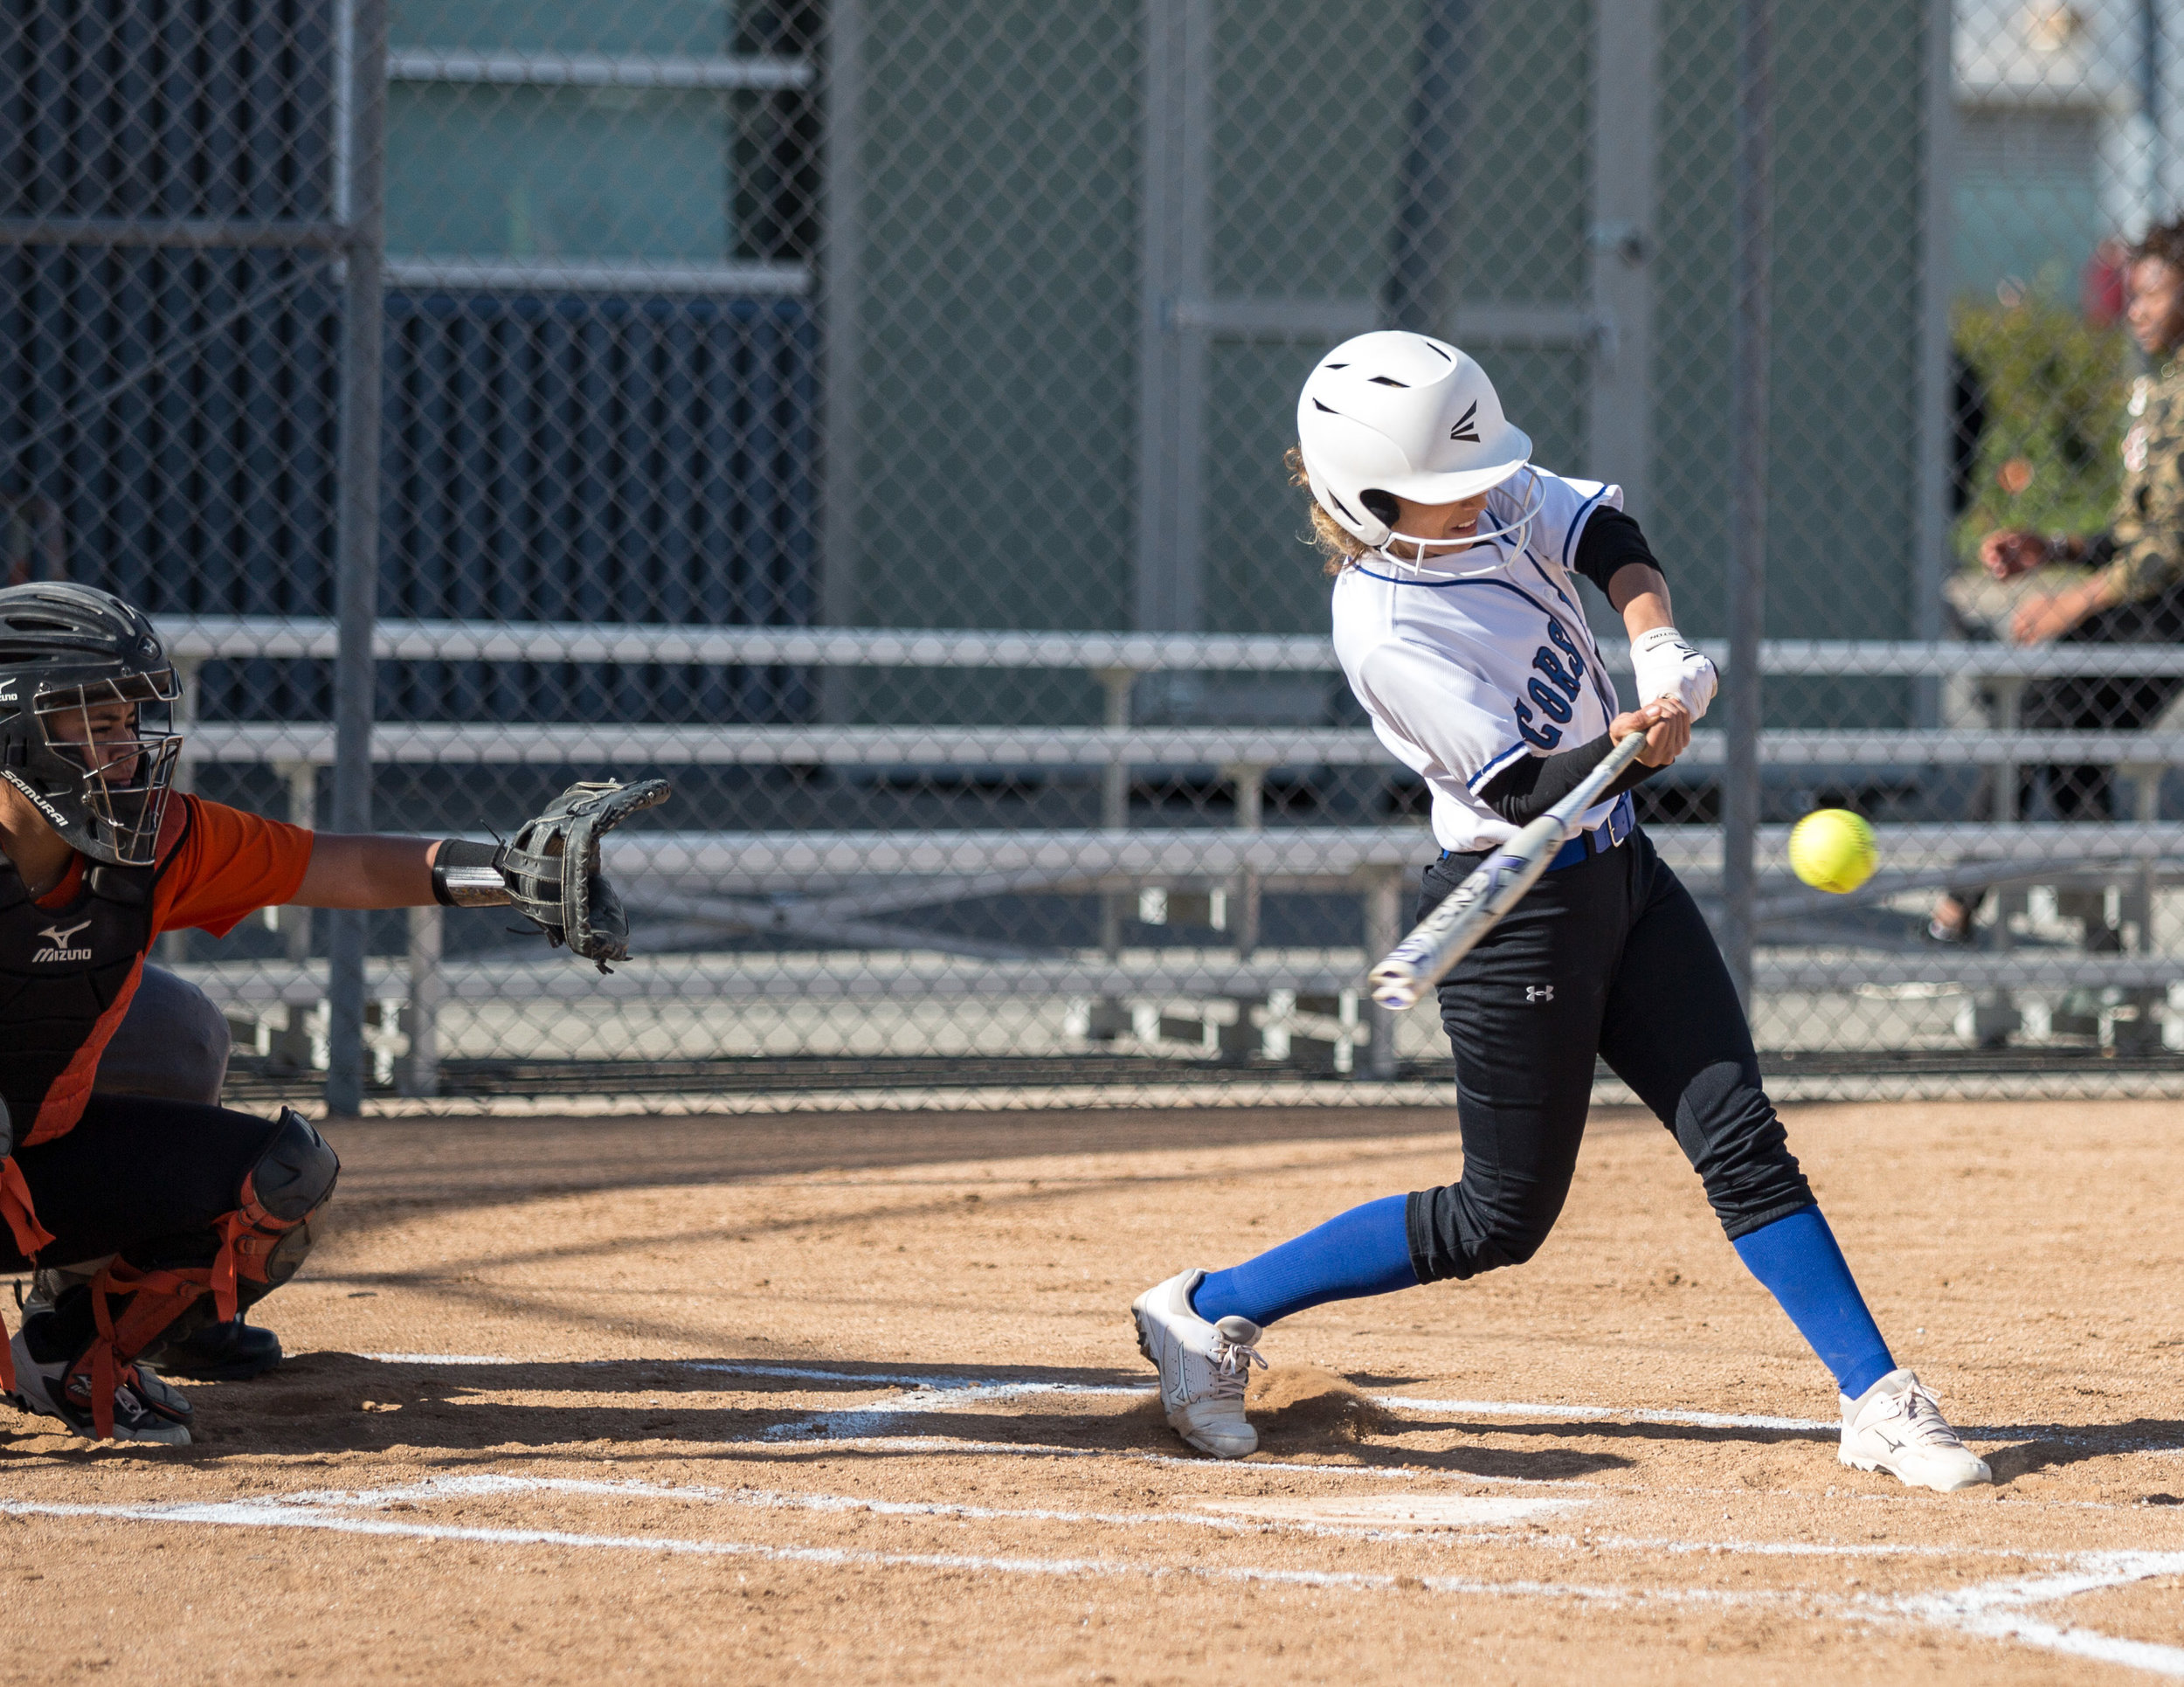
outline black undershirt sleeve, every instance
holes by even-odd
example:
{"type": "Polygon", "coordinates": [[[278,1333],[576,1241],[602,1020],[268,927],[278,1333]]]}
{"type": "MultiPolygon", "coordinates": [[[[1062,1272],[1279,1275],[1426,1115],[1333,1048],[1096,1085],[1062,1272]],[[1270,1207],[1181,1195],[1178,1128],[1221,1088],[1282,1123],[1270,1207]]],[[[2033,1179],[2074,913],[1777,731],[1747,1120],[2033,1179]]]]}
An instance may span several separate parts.
{"type": "MultiPolygon", "coordinates": [[[[1605,733],[1586,743],[1545,757],[1525,756],[1496,776],[1480,791],[1482,799],[1503,818],[1518,826],[1537,819],[1573,790],[1610,753],[1612,740],[1605,733]]],[[[1593,511],[1580,534],[1573,559],[1576,570],[1606,593],[1615,573],[1626,565],[1642,564],[1662,571],[1636,521],[1621,511],[1603,504],[1593,511]]],[[[1635,787],[1659,770],[1636,762],[1603,792],[1604,801],[1635,787]]]]}
{"type": "Polygon", "coordinates": [[[1603,504],[1594,508],[1580,532],[1574,559],[1575,570],[1606,594],[1614,575],[1622,567],[1637,563],[1662,571],[1637,522],[1622,511],[1603,504]]]}
{"type": "MultiPolygon", "coordinates": [[[[1613,747],[1610,737],[1605,733],[1581,746],[1545,757],[1524,756],[1498,774],[1480,791],[1480,797],[1503,819],[1520,826],[1538,818],[1574,788],[1606,758],[1613,747]]],[[[1659,770],[1637,761],[1609,785],[1600,799],[1606,801],[1637,785],[1659,770]]]]}

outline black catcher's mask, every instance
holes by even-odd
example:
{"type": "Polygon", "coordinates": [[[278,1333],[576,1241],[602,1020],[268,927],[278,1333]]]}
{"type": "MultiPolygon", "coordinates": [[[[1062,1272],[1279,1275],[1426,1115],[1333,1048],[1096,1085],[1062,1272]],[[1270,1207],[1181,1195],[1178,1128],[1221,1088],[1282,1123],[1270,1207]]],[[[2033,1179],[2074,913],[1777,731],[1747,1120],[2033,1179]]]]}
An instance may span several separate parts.
{"type": "Polygon", "coordinates": [[[25,796],[72,847],[93,861],[125,866],[151,865],[183,739],[171,727],[178,688],[162,644],[147,616],[107,592],[73,584],[52,582],[0,588],[0,776],[25,796]]]}

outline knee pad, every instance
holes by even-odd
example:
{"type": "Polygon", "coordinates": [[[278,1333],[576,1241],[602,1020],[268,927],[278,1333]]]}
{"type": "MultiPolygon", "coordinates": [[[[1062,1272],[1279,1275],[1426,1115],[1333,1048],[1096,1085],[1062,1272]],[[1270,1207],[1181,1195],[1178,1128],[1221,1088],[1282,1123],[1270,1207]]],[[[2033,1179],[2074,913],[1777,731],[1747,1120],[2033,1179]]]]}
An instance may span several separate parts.
{"type": "Polygon", "coordinates": [[[292,1109],[284,1109],[274,1137],[243,1180],[237,1210],[218,1221],[220,1248],[212,1267],[211,1284],[220,1319],[232,1319],[241,1310],[294,1276],[310,1248],[309,1219],[331,1198],[339,1172],[338,1156],[320,1133],[292,1109]]]}

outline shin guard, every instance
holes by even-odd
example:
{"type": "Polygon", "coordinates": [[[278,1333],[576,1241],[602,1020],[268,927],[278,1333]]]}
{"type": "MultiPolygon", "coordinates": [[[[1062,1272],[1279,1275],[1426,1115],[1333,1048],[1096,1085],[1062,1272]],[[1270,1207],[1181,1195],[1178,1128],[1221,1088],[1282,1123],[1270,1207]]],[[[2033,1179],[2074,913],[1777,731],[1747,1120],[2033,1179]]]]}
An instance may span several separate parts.
{"type": "Polygon", "coordinates": [[[134,1360],[208,1292],[210,1273],[204,1268],[142,1270],[116,1257],[93,1280],[89,1292],[98,1335],[78,1370],[87,1365],[94,1432],[100,1440],[113,1437],[114,1392],[118,1385],[135,1382],[134,1360]],[[117,1299],[123,1303],[117,1317],[113,1304],[117,1299]]]}
{"type": "Polygon", "coordinates": [[[219,1220],[220,1248],[211,1268],[210,1284],[219,1319],[226,1321],[294,1276],[310,1246],[308,1220],[331,1197],[339,1172],[338,1156],[322,1137],[294,1110],[283,1109],[279,1132],[243,1182],[238,1210],[219,1220]]]}
{"type": "Polygon", "coordinates": [[[88,1370],[94,1430],[102,1438],[113,1435],[114,1388],[133,1379],[135,1359],[175,1331],[209,1295],[224,1321],[293,1276],[309,1248],[308,1218],[330,1197],[340,1165],[333,1150],[300,1114],[284,1108],[275,1135],[242,1180],[238,1207],[212,1226],[217,1248],[211,1260],[140,1266],[117,1255],[91,1281],[90,1296],[97,1334],[75,1369],[88,1370]]]}

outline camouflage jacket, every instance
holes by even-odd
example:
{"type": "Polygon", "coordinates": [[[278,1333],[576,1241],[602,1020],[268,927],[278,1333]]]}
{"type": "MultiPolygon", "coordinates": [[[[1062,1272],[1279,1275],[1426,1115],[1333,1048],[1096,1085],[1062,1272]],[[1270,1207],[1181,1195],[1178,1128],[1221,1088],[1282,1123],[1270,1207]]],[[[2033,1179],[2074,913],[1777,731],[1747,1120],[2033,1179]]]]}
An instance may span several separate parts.
{"type": "Polygon", "coordinates": [[[2101,574],[2115,589],[2113,601],[2121,605],[2155,598],[2184,581],[2184,354],[2174,356],[2154,376],[2139,377],[2132,385],[2128,408],[2131,420],[2121,448],[2125,474],[2108,536],[2110,557],[2101,574]]]}

